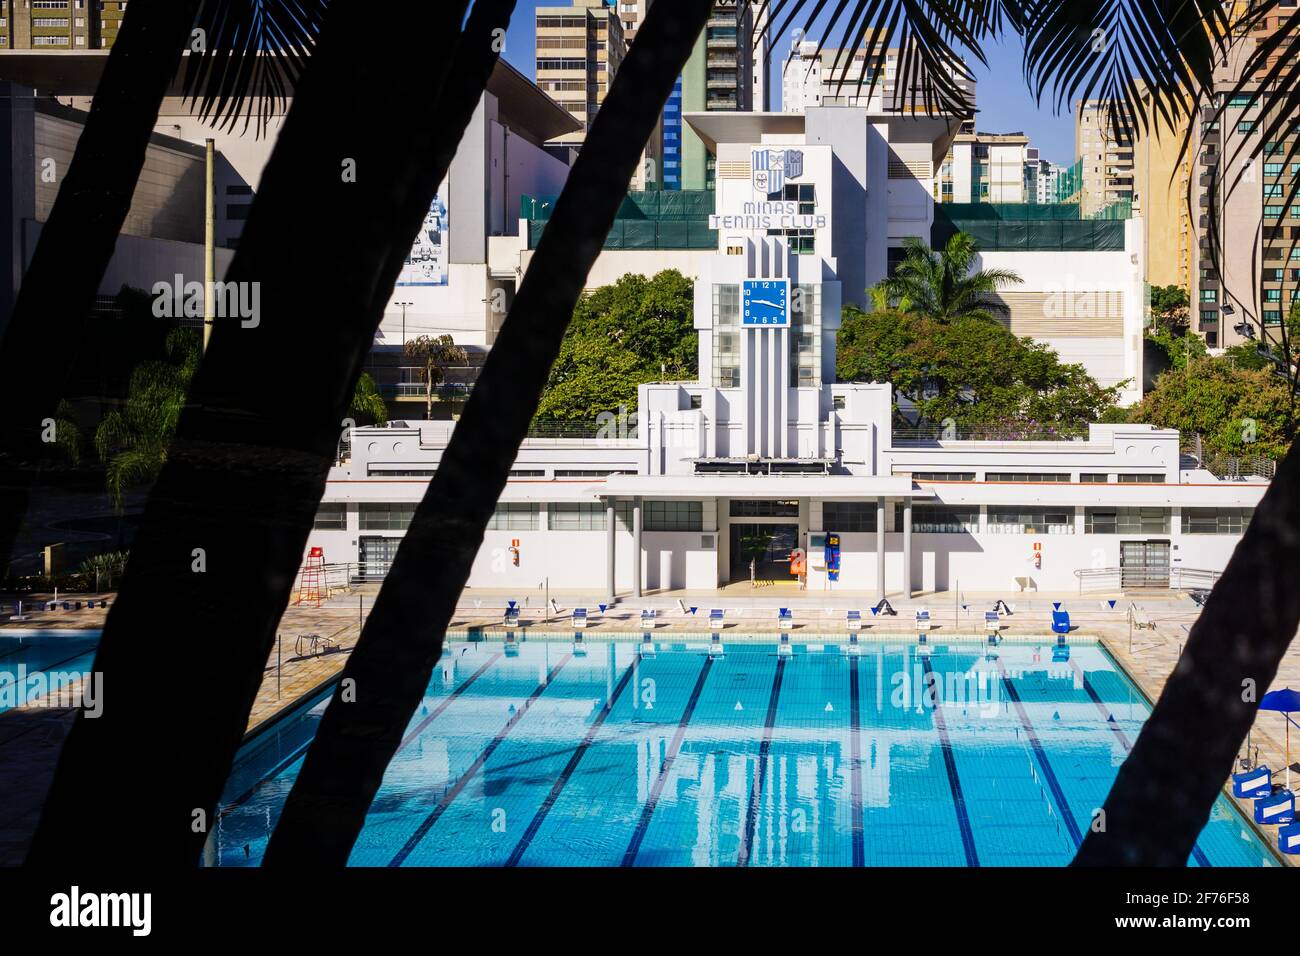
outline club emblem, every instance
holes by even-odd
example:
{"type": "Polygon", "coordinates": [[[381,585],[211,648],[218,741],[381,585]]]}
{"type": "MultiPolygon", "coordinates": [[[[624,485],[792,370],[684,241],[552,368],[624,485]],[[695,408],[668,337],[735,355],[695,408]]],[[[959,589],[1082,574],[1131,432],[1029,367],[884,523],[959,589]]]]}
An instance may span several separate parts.
{"type": "Polygon", "coordinates": [[[755,190],[765,196],[771,196],[781,191],[786,179],[800,178],[803,172],[803,154],[801,150],[757,149],[752,151],[752,164],[753,168],[752,181],[755,190]]]}

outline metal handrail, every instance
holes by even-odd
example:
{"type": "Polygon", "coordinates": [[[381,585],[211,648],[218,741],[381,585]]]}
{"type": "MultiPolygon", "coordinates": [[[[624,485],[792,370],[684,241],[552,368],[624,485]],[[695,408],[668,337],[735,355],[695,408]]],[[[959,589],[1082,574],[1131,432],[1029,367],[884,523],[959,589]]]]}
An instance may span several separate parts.
{"type": "MultiPolygon", "coordinates": [[[[1174,565],[1168,568],[1167,576],[1162,569],[1160,574],[1149,576],[1149,580],[1159,586],[1166,586],[1172,590],[1202,590],[1212,588],[1222,573],[1218,571],[1174,565]]],[[[1115,567],[1078,569],[1073,572],[1079,583],[1079,593],[1089,590],[1124,590],[1125,568],[1115,567]]],[[[1127,571],[1131,575],[1142,575],[1141,570],[1131,568],[1127,571]]]]}

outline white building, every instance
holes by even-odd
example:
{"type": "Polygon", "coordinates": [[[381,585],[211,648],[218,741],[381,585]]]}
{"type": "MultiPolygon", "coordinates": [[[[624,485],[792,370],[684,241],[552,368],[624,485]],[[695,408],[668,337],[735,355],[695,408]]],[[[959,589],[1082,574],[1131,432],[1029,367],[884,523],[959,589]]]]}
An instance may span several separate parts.
{"type": "MultiPolygon", "coordinates": [[[[1004,593],[1016,588],[1069,589],[1110,574],[1128,586],[1198,584],[1223,567],[1266,484],[1261,479],[1226,482],[1183,466],[1177,433],[1144,426],[1094,425],[1085,439],[1054,441],[965,441],[894,434],[891,386],[834,382],[836,334],[847,289],[863,289],[883,276],[891,249],[905,236],[929,234],[933,171],[959,121],[880,115],[841,108],[808,110],[796,130],[782,114],[688,114],[687,119],[718,157],[717,250],[703,259],[695,288],[695,326],[699,335],[699,381],[642,385],[635,417],[616,417],[584,440],[530,439],[523,444],[473,568],[470,587],[530,591],[539,585],[637,597],[650,590],[709,589],[749,577],[752,546],[759,575],[790,577],[784,560],[796,545],[809,551],[808,589],[896,595],[953,588],[1004,593]],[[827,545],[839,539],[840,570],[831,574],[827,545]]],[[[310,544],[365,578],[383,576],[449,439],[452,422],[394,422],[352,431],[349,450],[331,472],[310,544]]]]}

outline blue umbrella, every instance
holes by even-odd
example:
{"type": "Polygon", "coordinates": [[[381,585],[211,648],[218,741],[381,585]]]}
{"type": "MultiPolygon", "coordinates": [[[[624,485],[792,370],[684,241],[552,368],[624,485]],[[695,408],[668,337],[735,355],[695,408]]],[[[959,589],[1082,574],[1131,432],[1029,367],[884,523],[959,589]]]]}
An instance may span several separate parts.
{"type": "Polygon", "coordinates": [[[1291,722],[1290,713],[1300,711],[1300,691],[1288,688],[1267,693],[1260,702],[1259,709],[1283,713],[1286,717],[1286,788],[1290,790],[1289,781],[1290,762],[1289,753],[1289,729],[1291,722]]]}

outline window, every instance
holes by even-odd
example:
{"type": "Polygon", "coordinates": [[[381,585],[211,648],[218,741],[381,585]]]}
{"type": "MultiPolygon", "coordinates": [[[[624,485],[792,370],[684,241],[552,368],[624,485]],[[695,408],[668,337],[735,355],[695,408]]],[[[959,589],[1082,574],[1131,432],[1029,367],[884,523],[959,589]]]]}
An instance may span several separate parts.
{"type": "Polygon", "coordinates": [[[240,184],[231,184],[226,186],[226,195],[231,196],[249,196],[253,195],[253,190],[251,186],[240,184]]]}
{"type": "Polygon", "coordinates": [[[823,516],[822,527],[828,531],[845,532],[873,532],[877,530],[875,502],[853,501],[826,501],[823,505],[823,516]]]}
{"type": "Polygon", "coordinates": [[[714,330],[713,335],[714,357],[714,386],[720,388],[739,388],[740,341],[738,333],[734,331],[739,325],[740,301],[740,287],[735,284],[715,284],[713,288],[714,308],[714,330]]]}
{"type": "Polygon", "coordinates": [[[1106,473],[1080,473],[1079,479],[1081,483],[1108,483],[1110,475],[1106,473]]]}
{"type": "Polygon", "coordinates": [[[359,526],[361,530],[382,530],[405,531],[413,517],[416,504],[384,504],[364,503],[359,506],[359,526]]]}
{"type": "Polygon", "coordinates": [[[1217,289],[1202,289],[1200,292],[1200,301],[1205,302],[1217,302],[1217,289]]]}
{"type": "Polygon", "coordinates": [[[634,469],[556,469],[554,473],[554,478],[594,478],[622,474],[636,474],[634,469]]]}
{"type": "Polygon", "coordinates": [[[1070,482],[1070,475],[1066,473],[1011,473],[987,472],[985,480],[989,482],[1049,483],[1056,482],[1070,482]]]}
{"type": "Polygon", "coordinates": [[[1284,164],[1280,162],[1264,163],[1264,176],[1281,176],[1284,164]]]}
{"type": "MultiPolygon", "coordinates": [[[[913,505],[912,514],[913,531],[919,533],[977,533],[979,529],[979,507],[975,505],[947,506],[938,505],[913,505]]],[[[895,505],[895,527],[901,529],[903,525],[903,511],[901,503],[895,505]]]]}
{"type": "Polygon", "coordinates": [[[1119,483],[1158,484],[1163,484],[1167,477],[1162,473],[1136,473],[1134,474],[1120,474],[1116,477],[1119,483]]]}
{"type": "Polygon", "coordinates": [[[581,530],[604,530],[606,526],[605,506],[599,502],[579,502],[573,503],[565,502],[563,503],[551,503],[548,507],[548,526],[551,531],[581,530]]]}
{"type": "Polygon", "coordinates": [[[1183,508],[1182,513],[1182,533],[1187,534],[1242,534],[1252,518],[1254,509],[1248,508],[1183,508]]]}
{"type": "Polygon", "coordinates": [[[487,525],[487,530],[537,530],[539,523],[539,507],[536,503],[498,503],[494,512],[487,525]]]}
{"type": "Polygon", "coordinates": [[[1218,320],[1218,313],[1213,310],[1201,310],[1200,317],[1202,324],[1217,324],[1218,320]]]}
{"type": "Polygon", "coordinates": [[[731,499],[730,504],[730,517],[798,517],[799,511],[799,504],[797,500],[761,500],[731,499]]]}
{"type": "Polygon", "coordinates": [[[1279,198],[1283,196],[1283,185],[1279,183],[1275,184],[1268,184],[1263,187],[1263,194],[1265,198],[1279,198]]]}
{"type": "Polygon", "coordinates": [[[1265,205],[1263,213],[1264,218],[1269,219],[1277,219],[1281,217],[1283,212],[1284,206],[1280,205],[1265,205]]]}
{"type": "Polygon", "coordinates": [[[1279,310],[1263,310],[1263,321],[1265,325],[1279,325],[1281,320],[1279,310]]]}
{"type": "Polygon", "coordinates": [[[1070,534],[1074,532],[1074,517],[1072,509],[1016,506],[989,506],[988,511],[988,531],[992,533],[1015,534],[1070,534]]]}
{"type": "Polygon", "coordinates": [[[1250,134],[1254,132],[1255,126],[1255,121],[1251,120],[1238,121],[1237,128],[1237,133],[1250,134]]]}
{"type": "Polygon", "coordinates": [[[975,473],[971,472],[915,472],[910,475],[916,481],[950,481],[969,482],[975,480],[975,473]]]}
{"type": "Polygon", "coordinates": [[[313,523],[313,528],[319,530],[346,530],[346,504],[320,504],[313,523]]]}
{"type": "Polygon", "coordinates": [[[643,502],[643,526],[645,531],[687,531],[698,532],[703,530],[703,510],[702,503],[698,501],[664,501],[648,500],[643,502]]]}
{"type": "Polygon", "coordinates": [[[545,473],[544,470],[536,469],[514,469],[509,472],[510,477],[524,477],[528,478],[539,477],[544,477],[545,473]]]}
{"type": "Polygon", "coordinates": [[[1170,525],[1168,509],[1143,507],[1121,508],[1106,508],[1090,507],[1085,509],[1085,534],[1140,534],[1147,533],[1168,534],[1170,525]]]}

